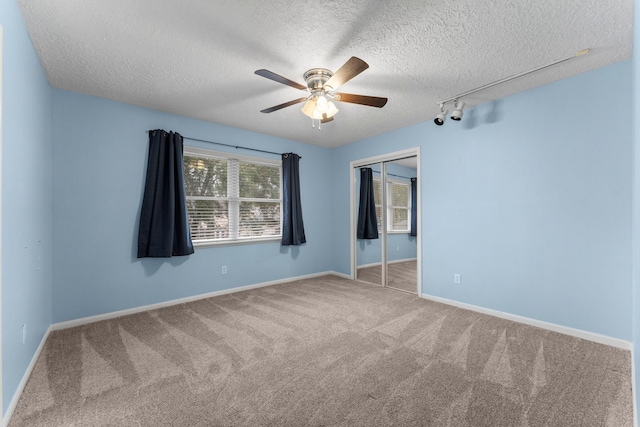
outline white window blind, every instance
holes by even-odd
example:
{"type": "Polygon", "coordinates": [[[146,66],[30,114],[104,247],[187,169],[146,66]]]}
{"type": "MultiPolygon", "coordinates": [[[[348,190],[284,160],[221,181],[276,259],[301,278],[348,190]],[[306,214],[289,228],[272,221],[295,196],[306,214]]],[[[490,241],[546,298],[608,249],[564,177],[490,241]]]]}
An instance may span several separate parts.
{"type": "MultiPolygon", "coordinates": [[[[386,208],[387,218],[387,230],[390,232],[408,232],[410,229],[410,184],[398,181],[387,180],[387,204],[386,208]]],[[[380,178],[374,178],[374,198],[378,227],[381,231],[382,222],[382,182],[380,178]]]]}
{"type": "Polygon", "coordinates": [[[196,243],[235,241],[281,237],[281,186],[281,162],[277,161],[237,156],[205,150],[185,147],[184,158],[184,169],[187,204],[192,240],[196,243]]]}
{"type": "Polygon", "coordinates": [[[388,226],[388,231],[409,231],[410,221],[409,222],[410,202],[410,185],[405,183],[391,181],[387,183],[389,190],[390,197],[387,198],[388,206],[387,210],[388,226]]]}

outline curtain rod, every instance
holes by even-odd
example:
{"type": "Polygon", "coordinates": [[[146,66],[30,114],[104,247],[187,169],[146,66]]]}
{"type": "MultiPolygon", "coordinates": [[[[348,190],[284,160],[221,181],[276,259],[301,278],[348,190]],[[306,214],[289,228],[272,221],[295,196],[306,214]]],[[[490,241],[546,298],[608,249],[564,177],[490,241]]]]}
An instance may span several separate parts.
{"type": "MultiPolygon", "coordinates": [[[[252,151],[259,152],[276,155],[280,156],[284,153],[280,153],[264,150],[234,145],[227,144],[214,141],[207,140],[189,137],[187,136],[181,136],[185,139],[202,142],[214,144],[228,147],[238,149],[242,149],[252,151]]],[[[152,131],[150,129],[147,133],[152,131]]],[[[301,155],[299,158],[302,159],[301,155]]]]}
{"type": "MultiPolygon", "coordinates": [[[[395,174],[389,173],[387,173],[388,176],[399,177],[397,178],[411,179],[411,177],[407,177],[395,174]]],[[[379,171],[374,170],[371,172],[381,174],[381,172],[379,171]]]]}
{"type": "Polygon", "coordinates": [[[283,154],[281,153],[280,153],[264,150],[234,145],[227,144],[214,141],[200,139],[184,136],[183,135],[183,139],[187,139],[189,140],[202,142],[229,147],[237,149],[242,149],[246,150],[259,152],[276,155],[280,156],[283,154]]]}
{"type": "Polygon", "coordinates": [[[405,157],[397,158],[390,160],[381,161],[375,162],[354,166],[353,167],[354,169],[361,168],[381,163],[390,163],[399,160],[418,157],[415,155],[411,155],[405,157]]]}

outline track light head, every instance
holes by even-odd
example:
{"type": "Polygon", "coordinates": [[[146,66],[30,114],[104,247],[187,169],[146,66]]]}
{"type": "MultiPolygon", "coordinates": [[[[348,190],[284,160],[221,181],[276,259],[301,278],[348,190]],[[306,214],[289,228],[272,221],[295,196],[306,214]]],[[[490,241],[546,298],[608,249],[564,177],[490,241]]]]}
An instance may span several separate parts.
{"type": "Polygon", "coordinates": [[[465,103],[461,101],[459,103],[456,99],[455,104],[455,109],[452,113],[451,115],[451,119],[456,121],[460,121],[463,116],[463,110],[465,103]]]}
{"type": "Polygon", "coordinates": [[[449,112],[444,110],[444,104],[440,104],[441,106],[441,111],[436,117],[434,120],[434,123],[439,126],[442,126],[444,123],[446,119],[446,114],[449,112]]]}

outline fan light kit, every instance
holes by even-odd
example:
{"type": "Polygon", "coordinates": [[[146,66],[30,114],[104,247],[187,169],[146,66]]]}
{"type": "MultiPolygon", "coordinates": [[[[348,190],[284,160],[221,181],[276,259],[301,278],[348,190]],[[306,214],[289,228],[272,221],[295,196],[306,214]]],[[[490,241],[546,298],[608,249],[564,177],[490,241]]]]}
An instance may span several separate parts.
{"type": "Polygon", "coordinates": [[[553,62],[512,76],[507,77],[502,79],[479,87],[439,102],[440,107],[440,111],[434,119],[434,123],[439,126],[442,126],[445,122],[448,111],[445,110],[445,104],[453,101],[455,108],[451,115],[451,119],[455,121],[461,121],[463,114],[463,109],[466,104],[458,99],[471,94],[506,82],[541,70],[561,63],[575,58],[584,54],[588,53],[591,49],[584,49],[570,56],[553,62]]]}
{"type": "Polygon", "coordinates": [[[320,129],[320,124],[330,122],[339,111],[333,101],[350,103],[381,108],[387,103],[387,98],[334,92],[338,88],[368,68],[368,64],[357,57],[351,57],[336,73],[324,68],[313,68],[304,73],[305,86],[265,69],[256,70],[255,74],[309,93],[307,97],[301,98],[261,110],[262,113],[270,113],[302,102],[306,102],[301,110],[304,114],[312,119],[312,127],[318,120],[318,129],[320,129]]]}
{"type": "Polygon", "coordinates": [[[308,71],[304,74],[304,78],[307,85],[307,89],[311,94],[306,100],[305,104],[301,110],[306,115],[312,119],[324,122],[330,121],[339,110],[332,101],[336,98],[328,92],[330,87],[326,86],[327,81],[331,79],[333,73],[329,70],[321,68],[316,68],[308,71]]]}

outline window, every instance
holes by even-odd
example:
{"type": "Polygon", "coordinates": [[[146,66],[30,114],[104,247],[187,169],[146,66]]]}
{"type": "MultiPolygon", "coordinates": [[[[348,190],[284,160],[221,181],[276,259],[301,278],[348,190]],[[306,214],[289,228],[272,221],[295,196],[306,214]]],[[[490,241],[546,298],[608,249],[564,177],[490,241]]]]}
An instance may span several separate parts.
{"type": "MultiPolygon", "coordinates": [[[[410,199],[410,184],[404,182],[387,179],[387,207],[386,211],[387,219],[387,232],[410,232],[410,199]]],[[[382,219],[382,182],[380,178],[374,178],[374,198],[378,225],[378,229],[381,229],[382,219]]]]}
{"type": "Polygon", "coordinates": [[[188,214],[192,239],[195,244],[233,242],[272,239],[281,238],[281,209],[282,205],[281,190],[281,162],[271,160],[239,156],[207,150],[185,147],[184,154],[184,172],[188,214]]]}
{"type": "Polygon", "coordinates": [[[390,196],[387,201],[388,203],[387,215],[388,221],[388,231],[397,231],[410,232],[410,184],[392,181],[387,183],[390,190],[388,193],[390,196]]]}

